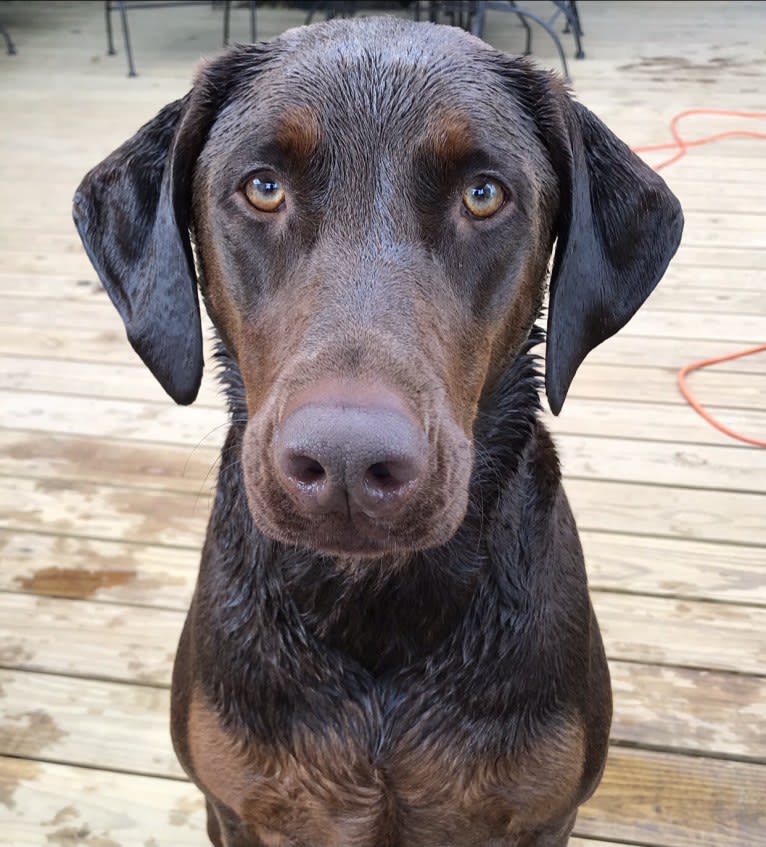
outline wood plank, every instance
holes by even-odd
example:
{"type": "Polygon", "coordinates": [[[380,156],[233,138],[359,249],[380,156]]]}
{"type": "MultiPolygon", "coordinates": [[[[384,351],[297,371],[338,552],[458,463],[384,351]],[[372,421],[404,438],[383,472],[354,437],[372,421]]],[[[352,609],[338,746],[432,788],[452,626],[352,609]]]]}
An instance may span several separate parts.
{"type": "MultiPolygon", "coordinates": [[[[715,211],[697,211],[684,209],[684,238],[687,243],[697,243],[701,241],[711,246],[719,244],[728,246],[745,245],[750,248],[766,248],[766,233],[764,233],[762,217],[758,215],[743,215],[736,213],[727,213],[715,211]]],[[[765,190],[766,181],[761,178],[765,190]]]]}
{"type": "Polygon", "coordinates": [[[704,244],[688,244],[682,241],[677,254],[673,259],[674,266],[716,268],[726,271],[730,268],[739,268],[757,270],[763,267],[765,257],[762,250],[750,247],[738,248],[729,248],[704,244]]]}
{"type": "Polygon", "coordinates": [[[0,391],[1,423],[37,432],[68,433],[99,438],[107,435],[117,438],[183,445],[193,448],[197,446],[221,446],[228,427],[228,417],[224,409],[201,406],[179,407],[170,402],[154,403],[89,398],[86,403],[73,401],[70,397],[54,394],[0,391]]]}
{"type": "MultiPolygon", "coordinates": [[[[635,367],[620,367],[589,362],[579,370],[572,383],[569,396],[593,399],[648,399],[652,401],[687,406],[686,401],[681,394],[676,381],[678,368],[674,366],[655,368],[645,366],[635,367]]],[[[750,409],[763,412],[766,395],[766,375],[754,374],[723,373],[711,368],[690,374],[687,379],[687,385],[699,401],[706,405],[722,406],[735,409],[750,409]]],[[[27,378],[30,390],[51,390],[46,386],[37,387],[38,376],[36,372],[27,378]]],[[[8,384],[9,388],[21,388],[26,386],[8,384]]]]}
{"type": "Polygon", "coordinates": [[[608,482],[573,478],[567,480],[565,487],[580,529],[598,529],[642,535],[672,536],[689,539],[748,544],[764,544],[764,515],[766,511],[766,496],[753,494],[724,491],[689,489],[618,482],[608,482]]]}
{"type": "Polygon", "coordinates": [[[31,342],[29,328],[21,326],[12,326],[4,325],[0,334],[0,353],[7,356],[27,356],[31,353],[47,358],[55,358],[113,363],[121,365],[132,365],[136,363],[137,356],[128,343],[123,330],[117,327],[105,330],[98,328],[76,328],[53,326],[35,328],[33,342],[31,342]]]}
{"type": "Polygon", "coordinates": [[[580,811],[575,829],[577,835],[635,841],[643,845],[663,845],[667,847],[698,847],[703,844],[718,847],[763,847],[766,843],[766,768],[758,765],[611,747],[603,780],[596,794],[580,811]]]}
{"type": "MultiPolygon", "coordinates": [[[[57,359],[17,357],[0,357],[0,389],[19,391],[49,392],[82,397],[101,397],[149,401],[159,403],[172,401],[148,369],[136,358],[135,364],[123,365],[113,363],[85,362],[57,359]]],[[[209,372],[203,380],[196,403],[201,406],[218,407],[223,405],[221,388],[209,372]]]]}
{"type": "Polygon", "coordinates": [[[766,678],[745,676],[740,674],[647,665],[613,660],[610,665],[614,703],[614,713],[611,735],[616,742],[693,753],[737,756],[766,763],[766,678]]]}
{"type": "Polygon", "coordinates": [[[199,550],[109,541],[101,541],[57,535],[27,533],[0,529],[0,590],[78,599],[92,599],[107,602],[162,607],[184,611],[188,608],[194,587],[200,555],[199,550]]]}
{"type": "MultiPolygon", "coordinates": [[[[56,323],[65,327],[114,333],[119,337],[124,338],[124,329],[123,324],[116,310],[106,296],[102,296],[70,302],[61,297],[56,306],[56,323]]],[[[7,307],[0,315],[0,325],[7,325],[45,328],[51,321],[50,305],[38,298],[22,296],[8,296],[5,300],[7,307]]],[[[79,275],[61,272],[67,279],[90,278],[92,272],[79,275]]],[[[16,267],[13,272],[18,275],[28,275],[28,270],[16,267]]]]}
{"type": "MultiPolygon", "coordinates": [[[[1,593],[0,606],[6,630],[0,634],[0,665],[13,669],[39,671],[128,682],[167,684],[184,614],[177,610],[122,606],[114,604],[11,593],[1,593]]],[[[762,675],[766,653],[766,610],[761,608],[593,591],[593,600],[611,659],[762,675]]]]}
{"type": "Polygon", "coordinates": [[[27,430],[0,430],[0,475],[38,478],[55,478],[147,489],[209,494],[215,488],[221,451],[215,447],[192,447],[172,445],[138,444],[132,441],[97,439],[90,437],[31,433],[27,430]]]}
{"type": "Polygon", "coordinates": [[[766,612],[765,608],[597,591],[591,591],[592,600],[602,631],[608,655],[614,659],[691,668],[741,672],[759,675],[763,674],[766,660],[766,612]]]}
{"type": "MultiPolygon", "coordinates": [[[[74,327],[49,324],[36,328],[31,342],[29,329],[19,326],[4,326],[0,338],[0,354],[30,358],[57,358],[78,361],[111,362],[123,365],[141,365],[140,360],[128,342],[123,328],[116,326],[112,329],[74,327]]],[[[214,371],[212,364],[215,345],[211,323],[205,319],[203,323],[203,352],[209,373],[214,371]]],[[[56,306],[57,311],[63,307],[59,300],[56,306]]]]}
{"type": "Polygon", "coordinates": [[[693,541],[686,539],[628,535],[599,531],[580,530],[580,535],[583,546],[591,588],[674,597],[760,605],[766,605],[766,576],[763,565],[766,554],[763,548],[693,541]]]}
{"type": "Polygon", "coordinates": [[[90,680],[84,685],[82,680],[56,675],[0,670],[0,689],[4,693],[0,705],[0,755],[34,759],[156,776],[184,779],[185,775],[174,754],[169,733],[170,695],[169,689],[90,680]],[[95,724],[105,728],[103,733],[93,731],[95,724]]]}
{"type": "Polygon", "coordinates": [[[104,486],[53,479],[29,480],[0,477],[0,527],[88,537],[96,539],[154,543],[195,548],[201,546],[211,502],[210,496],[104,486]]]}
{"type": "Polygon", "coordinates": [[[0,665],[9,669],[40,671],[71,676],[168,686],[172,665],[185,614],[179,611],[102,603],[17,594],[0,594],[3,628],[0,632],[0,665]]]}
{"type": "Polygon", "coordinates": [[[655,290],[643,308],[698,313],[763,313],[766,309],[766,293],[757,289],[737,289],[728,287],[729,281],[719,287],[689,286],[683,285],[667,274],[665,280],[655,290]]]}
{"type": "MultiPolygon", "coordinates": [[[[0,288],[7,297],[24,298],[62,301],[63,307],[74,302],[105,302],[108,298],[94,271],[86,277],[79,279],[57,275],[37,275],[0,272],[0,288]]],[[[40,224],[39,219],[35,219],[31,222],[38,228],[40,224]]],[[[747,270],[743,278],[747,278],[747,270]]],[[[3,219],[0,218],[0,227],[3,219]]]]}
{"type": "Polygon", "coordinates": [[[686,445],[669,442],[653,442],[614,438],[601,438],[561,434],[555,438],[565,476],[601,480],[617,480],[659,485],[702,487],[763,493],[766,479],[766,451],[750,450],[735,446],[686,445]]]}
{"type": "MultiPolygon", "coordinates": [[[[736,353],[744,349],[742,345],[735,342],[720,340],[711,345],[709,341],[694,339],[650,338],[618,334],[614,336],[590,353],[584,367],[588,368],[595,364],[605,365],[666,367],[670,366],[675,370],[686,364],[708,358],[736,353]]],[[[766,355],[756,354],[720,363],[711,368],[719,373],[744,373],[766,374],[766,355]]]]}
{"type": "Polygon", "coordinates": [[[205,833],[204,799],[201,793],[190,783],[174,779],[161,779],[11,758],[0,758],[0,795],[6,807],[3,814],[4,824],[0,831],[0,845],[7,847],[38,847],[42,844],[83,847],[211,847],[205,833]]]}
{"type": "MultiPolygon", "coordinates": [[[[5,263],[5,268],[19,274],[62,274],[68,277],[79,278],[87,278],[92,272],[92,267],[84,253],[74,252],[74,245],[73,250],[64,252],[54,251],[45,251],[31,252],[23,249],[15,250],[3,249],[3,256],[5,263]]],[[[27,313],[24,319],[29,321],[29,325],[35,326],[40,319],[31,313],[27,313]]],[[[68,205],[60,204],[63,214],[68,214],[68,205]]],[[[73,178],[72,185],[77,184],[73,178]]]]}
{"type": "MultiPolygon", "coordinates": [[[[546,423],[554,434],[589,435],[668,441],[686,444],[711,444],[735,446],[739,443],[712,427],[689,407],[664,403],[605,400],[571,397],[566,402],[560,415],[555,417],[548,413],[544,417],[546,423]]],[[[721,422],[739,432],[759,437],[766,433],[766,412],[754,410],[737,410],[710,404],[707,408],[721,422]]]]}
{"type": "Polygon", "coordinates": [[[696,320],[687,312],[678,312],[656,309],[639,311],[620,332],[624,334],[652,337],[694,338],[714,341],[721,338],[740,343],[742,347],[763,343],[764,334],[763,323],[763,316],[759,314],[739,315],[724,313],[699,313],[700,317],[696,320]]]}
{"type": "Polygon", "coordinates": [[[761,215],[766,214],[766,199],[764,195],[764,187],[756,181],[742,181],[716,180],[714,184],[697,181],[692,172],[683,173],[673,174],[672,186],[684,208],[694,211],[707,211],[713,206],[724,212],[748,212],[761,215]]]}

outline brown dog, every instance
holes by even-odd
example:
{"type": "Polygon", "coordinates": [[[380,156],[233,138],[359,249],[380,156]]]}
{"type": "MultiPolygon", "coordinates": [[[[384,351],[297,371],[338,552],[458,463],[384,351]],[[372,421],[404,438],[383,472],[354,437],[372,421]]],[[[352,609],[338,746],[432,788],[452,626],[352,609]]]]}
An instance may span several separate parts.
{"type": "Polygon", "coordinates": [[[607,666],[588,596],[581,551],[550,438],[538,420],[538,382],[531,354],[554,241],[547,342],[546,387],[552,410],[558,413],[577,367],[590,350],[625,324],[660,279],[680,239],[683,218],[677,201],[660,179],[552,77],[455,29],[384,19],[336,22],[292,31],[271,43],[238,48],[205,66],[188,96],[171,104],[86,177],[76,196],[75,216],[84,244],[140,355],[175,401],[190,404],[197,394],[203,365],[196,283],[218,332],[232,418],[199,577],[174,670],[172,732],[179,759],[208,800],[208,831],[214,844],[237,847],[440,847],[447,845],[565,845],[579,805],[592,793],[604,768],[611,708],[607,666]]]}

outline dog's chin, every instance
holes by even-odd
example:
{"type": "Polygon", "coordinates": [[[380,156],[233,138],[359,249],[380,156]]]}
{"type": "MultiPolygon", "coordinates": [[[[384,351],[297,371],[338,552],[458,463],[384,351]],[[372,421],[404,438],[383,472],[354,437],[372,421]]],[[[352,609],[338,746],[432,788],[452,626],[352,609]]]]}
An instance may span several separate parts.
{"type": "Polygon", "coordinates": [[[275,521],[258,509],[250,509],[255,524],[262,533],[276,541],[300,547],[314,553],[336,557],[341,559],[368,560],[387,558],[403,559],[412,553],[441,546],[453,538],[466,512],[464,507],[461,513],[440,516],[431,523],[424,521],[425,527],[418,528],[410,526],[403,528],[375,521],[363,515],[355,515],[350,518],[339,514],[324,515],[319,519],[306,519],[296,515],[289,521],[275,521]]]}

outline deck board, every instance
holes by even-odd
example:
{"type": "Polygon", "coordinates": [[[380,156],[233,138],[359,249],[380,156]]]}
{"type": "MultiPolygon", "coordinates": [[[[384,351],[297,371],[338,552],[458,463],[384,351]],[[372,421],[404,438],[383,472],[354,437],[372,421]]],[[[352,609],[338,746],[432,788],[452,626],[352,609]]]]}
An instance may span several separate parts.
{"type": "MultiPolygon", "coordinates": [[[[70,200],[81,175],[166,103],[185,92],[201,54],[217,52],[221,14],[206,4],[184,10],[182,38],[172,9],[130,15],[140,77],[127,80],[123,55],[104,57],[103,12],[84,2],[3,4],[3,20],[20,48],[15,58],[0,54],[4,131],[0,136],[0,179],[11,202],[0,208],[0,791],[0,847],[201,847],[206,843],[202,797],[184,778],[167,737],[168,683],[175,644],[193,587],[226,418],[217,383],[208,367],[198,405],[175,408],[131,351],[118,316],[99,285],[71,224],[70,200]]],[[[660,288],[621,333],[595,350],[578,374],[560,417],[544,416],[554,433],[585,550],[593,600],[602,627],[613,679],[615,713],[609,762],[601,788],[580,814],[572,847],[766,847],[766,453],[727,438],[703,422],[679,396],[674,375],[683,364],[766,341],[766,141],[731,139],[697,149],[663,173],[685,206],[684,241],[660,288]]],[[[673,113],[694,106],[762,110],[766,78],[761,32],[766,31],[766,2],[709,0],[694,5],[632,0],[611,4],[581,0],[587,59],[571,63],[576,95],[633,146],[666,141],[673,113]]],[[[695,393],[722,421],[745,433],[766,438],[766,353],[716,366],[688,379],[695,393]]],[[[492,12],[488,40],[511,52],[523,48],[523,33],[512,16],[492,12]]],[[[301,10],[259,6],[259,34],[266,38],[302,21],[301,10]]],[[[681,125],[689,138],[729,129],[733,118],[695,116],[681,125]]],[[[558,66],[549,39],[537,31],[533,55],[542,66],[558,66]]],[[[247,34],[246,15],[232,3],[235,38],[247,34]]],[[[765,119],[747,127],[766,131],[765,119]]]]}

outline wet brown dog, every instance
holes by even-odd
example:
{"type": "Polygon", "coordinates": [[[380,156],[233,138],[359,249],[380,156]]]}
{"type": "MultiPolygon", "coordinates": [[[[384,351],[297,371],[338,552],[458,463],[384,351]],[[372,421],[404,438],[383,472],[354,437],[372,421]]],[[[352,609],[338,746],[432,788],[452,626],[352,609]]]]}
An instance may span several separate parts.
{"type": "Polygon", "coordinates": [[[232,417],[194,600],[182,636],[174,673],[172,731],[179,759],[207,798],[209,837],[224,847],[441,847],[445,845],[565,845],[579,804],[593,792],[604,766],[611,709],[607,667],[588,596],[581,552],[550,438],[538,421],[538,381],[531,355],[553,245],[545,388],[555,413],[587,352],[625,324],[656,284],[678,244],[683,223],[679,205],[665,185],[549,74],[498,53],[459,30],[388,20],[331,23],[292,31],[270,44],[239,48],[205,66],[188,96],[170,105],[85,178],[76,197],[75,216],[85,247],[126,324],[130,341],[173,399],[188,404],[196,396],[203,368],[196,278],[217,331],[232,417]]]}

